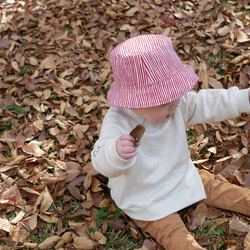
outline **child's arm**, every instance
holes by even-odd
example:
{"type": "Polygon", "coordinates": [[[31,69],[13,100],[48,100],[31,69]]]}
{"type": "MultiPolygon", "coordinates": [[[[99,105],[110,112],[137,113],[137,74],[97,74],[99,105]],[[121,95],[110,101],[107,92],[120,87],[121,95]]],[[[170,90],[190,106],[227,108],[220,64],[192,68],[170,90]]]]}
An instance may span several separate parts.
{"type": "Polygon", "coordinates": [[[130,137],[130,135],[123,134],[115,138],[111,137],[100,137],[96,142],[94,148],[91,153],[91,160],[94,168],[99,172],[105,176],[112,178],[116,177],[125,173],[135,164],[136,157],[132,157],[138,153],[133,151],[135,151],[135,147],[134,145],[131,147],[132,142],[134,139],[130,137]]]}
{"type": "Polygon", "coordinates": [[[116,151],[121,158],[125,159],[129,159],[137,155],[137,152],[134,143],[133,144],[134,139],[131,135],[125,134],[123,134],[117,139],[116,144],[116,151]]]}
{"type": "Polygon", "coordinates": [[[207,123],[223,121],[224,120],[238,117],[242,113],[250,113],[250,89],[240,89],[237,87],[232,87],[228,89],[211,89],[201,90],[197,93],[191,92],[182,97],[180,107],[181,108],[184,120],[188,124],[194,124],[207,122],[207,123]]]}

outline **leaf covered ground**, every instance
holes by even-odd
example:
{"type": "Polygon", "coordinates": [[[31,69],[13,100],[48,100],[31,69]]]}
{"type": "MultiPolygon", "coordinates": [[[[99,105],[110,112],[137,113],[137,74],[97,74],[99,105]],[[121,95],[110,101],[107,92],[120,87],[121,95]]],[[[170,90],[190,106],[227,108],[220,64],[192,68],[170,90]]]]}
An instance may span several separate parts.
{"type": "MultiPolygon", "coordinates": [[[[52,0],[30,1],[2,0],[0,6],[0,180],[0,249],[161,249],[154,240],[137,229],[129,218],[125,216],[110,198],[107,179],[96,172],[91,165],[90,153],[99,134],[102,120],[108,109],[106,94],[112,82],[112,74],[108,58],[109,53],[116,45],[133,36],[150,33],[167,35],[172,38],[174,47],[183,62],[192,66],[200,78],[195,90],[211,88],[249,87],[250,71],[250,6],[248,0],[230,1],[213,0],[189,1],[143,0],[52,0]]],[[[187,137],[190,147],[190,154],[197,167],[206,169],[221,179],[250,189],[250,159],[249,155],[250,115],[243,113],[240,117],[217,124],[198,124],[187,129],[187,137]]],[[[204,204],[189,207],[179,212],[187,227],[201,245],[208,249],[250,249],[250,218],[242,215],[208,207],[204,204]]]]}

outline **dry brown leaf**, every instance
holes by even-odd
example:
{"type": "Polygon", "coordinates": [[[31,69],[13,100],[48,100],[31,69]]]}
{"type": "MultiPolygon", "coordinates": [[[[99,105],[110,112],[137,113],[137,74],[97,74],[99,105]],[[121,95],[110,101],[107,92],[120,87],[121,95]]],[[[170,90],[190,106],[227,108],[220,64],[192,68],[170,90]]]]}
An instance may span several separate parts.
{"type": "Polygon", "coordinates": [[[60,238],[55,247],[55,249],[59,249],[65,245],[63,244],[65,244],[71,241],[72,239],[72,233],[70,232],[65,232],[60,238]]]}
{"type": "Polygon", "coordinates": [[[105,13],[111,17],[112,19],[116,19],[117,15],[116,12],[111,10],[107,9],[105,13]]]}
{"type": "Polygon", "coordinates": [[[250,37],[249,39],[247,35],[243,30],[238,30],[237,35],[237,42],[242,43],[250,41],[250,37]]]}
{"type": "Polygon", "coordinates": [[[38,214],[40,218],[44,221],[48,223],[58,223],[60,219],[55,215],[51,214],[52,215],[47,215],[39,213],[40,214],[38,214]]]}
{"type": "Polygon", "coordinates": [[[213,77],[209,77],[209,85],[215,89],[222,89],[223,87],[222,83],[214,78],[213,77]]]}
{"type": "Polygon", "coordinates": [[[31,230],[34,230],[37,226],[37,217],[38,213],[35,213],[29,217],[29,226],[31,230]]]}
{"type": "Polygon", "coordinates": [[[143,246],[141,248],[135,249],[133,250],[155,250],[156,248],[155,249],[155,244],[151,241],[147,239],[145,241],[144,239],[143,246]]]}
{"type": "Polygon", "coordinates": [[[10,222],[13,224],[17,224],[20,220],[21,221],[25,215],[25,213],[22,209],[16,216],[17,217],[13,218],[10,222]]]}
{"type": "Polygon", "coordinates": [[[54,69],[55,67],[55,58],[53,57],[46,57],[41,63],[38,69],[39,70],[50,69],[54,69]]]}
{"type": "Polygon", "coordinates": [[[94,240],[98,242],[99,244],[104,245],[106,244],[107,240],[107,239],[101,232],[97,231],[95,232],[90,234],[90,237],[94,240]]]}
{"type": "Polygon", "coordinates": [[[91,191],[94,192],[99,192],[103,190],[100,186],[101,186],[101,183],[97,178],[93,177],[92,178],[91,191]]]}
{"type": "Polygon", "coordinates": [[[15,69],[19,74],[20,70],[18,63],[16,61],[12,61],[11,64],[14,69],[15,69]]]}
{"type": "Polygon", "coordinates": [[[44,127],[44,123],[43,120],[39,119],[34,122],[33,123],[33,124],[37,129],[41,131],[44,127]]]}
{"type": "Polygon", "coordinates": [[[73,128],[73,129],[75,132],[79,131],[83,133],[84,133],[88,130],[89,126],[90,125],[86,125],[76,124],[73,128]]]}
{"type": "Polygon", "coordinates": [[[229,34],[231,30],[229,26],[227,25],[218,29],[218,34],[221,36],[225,36],[229,34]]]}
{"type": "Polygon", "coordinates": [[[87,114],[88,113],[92,110],[96,108],[97,104],[97,102],[93,102],[89,105],[86,105],[84,110],[87,114]]]}
{"type": "Polygon", "coordinates": [[[29,62],[30,64],[34,66],[38,65],[38,62],[36,58],[34,57],[30,57],[29,62]]]}
{"type": "Polygon", "coordinates": [[[50,207],[54,201],[49,191],[47,186],[46,185],[44,192],[41,202],[40,210],[43,212],[46,212],[50,207]]]}
{"type": "Polygon", "coordinates": [[[13,225],[6,219],[4,219],[0,218],[0,229],[6,231],[7,232],[11,232],[9,231],[13,230],[13,225]]]}
{"type": "Polygon", "coordinates": [[[244,240],[244,250],[250,250],[250,233],[249,231],[244,240]]]}
{"type": "Polygon", "coordinates": [[[200,72],[199,74],[200,80],[202,83],[202,87],[203,89],[207,89],[208,88],[209,78],[208,72],[207,70],[207,66],[205,62],[203,61],[204,62],[200,63],[199,68],[200,68],[200,72]]]}
{"type": "Polygon", "coordinates": [[[130,133],[131,136],[134,137],[135,141],[134,140],[134,144],[136,147],[140,145],[140,141],[142,137],[145,132],[145,127],[141,125],[137,125],[130,133]]]}
{"type": "Polygon", "coordinates": [[[26,247],[32,249],[37,248],[37,245],[39,244],[35,243],[25,242],[23,243],[24,247],[26,247]]]}
{"type": "Polygon", "coordinates": [[[233,219],[229,221],[229,233],[231,234],[242,235],[246,235],[249,231],[249,226],[245,223],[241,221],[237,218],[233,218],[233,219]]]}
{"type": "Polygon", "coordinates": [[[49,237],[40,244],[37,246],[41,249],[47,249],[51,247],[58,241],[60,237],[58,236],[53,236],[49,237]]]}
{"type": "Polygon", "coordinates": [[[85,237],[83,236],[81,237],[77,237],[73,239],[74,241],[74,246],[75,248],[86,249],[86,250],[91,249],[95,246],[96,246],[96,243],[90,239],[86,236],[85,237]]]}
{"type": "Polygon", "coordinates": [[[193,212],[191,220],[191,226],[190,224],[189,228],[191,231],[197,228],[197,226],[202,225],[205,221],[207,214],[207,207],[204,203],[200,203],[202,204],[199,204],[194,212],[193,212]]]}
{"type": "Polygon", "coordinates": [[[134,14],[138,11],[138,7],[134,7],[130,8],[128,11],[127,10],[125,14],[130,17],[133,16],[134,16],[134,14]]]}
{"type": "Polygon", "coordinates": [[[72,195],[73,196],[77,199],[81,200],[82,197],[78,187],[75,186],[71,184],[69,184],[68,187],[68,189],[72,195]]]}

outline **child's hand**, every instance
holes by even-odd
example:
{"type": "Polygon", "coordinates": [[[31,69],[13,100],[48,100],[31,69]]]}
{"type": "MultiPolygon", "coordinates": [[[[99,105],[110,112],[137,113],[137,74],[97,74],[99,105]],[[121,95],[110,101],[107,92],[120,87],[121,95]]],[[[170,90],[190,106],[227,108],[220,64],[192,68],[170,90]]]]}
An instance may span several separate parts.
{"type": "Polygon", "coordinates": [[[116,144],[116,150],[119,156],[124,159],[128,159],[133,157],[137,155],[137,152],[134,143],[133,144],[134,138],[130,135],[126,134],[123,134],[117,139],[116,144]]]}

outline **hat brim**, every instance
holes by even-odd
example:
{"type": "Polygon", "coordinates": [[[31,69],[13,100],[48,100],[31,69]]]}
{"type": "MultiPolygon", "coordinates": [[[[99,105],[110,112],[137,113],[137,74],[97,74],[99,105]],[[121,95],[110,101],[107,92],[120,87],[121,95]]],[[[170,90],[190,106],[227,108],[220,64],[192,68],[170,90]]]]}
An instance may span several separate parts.
{"type": "Polygon", "coordinates": [[[167,103],[172,102],[178,99],[184,95],[195,86],[199,78],[195,73],[192,67],[188,65],[184,65],[184,70],[180,72],[176,72],[172,76],[167,78],[160,81],[149,84],[145,87],[137,88],[138,89],[130,88],[121,88],[120,83],[113,82],[108,92],[107,98],[110,106],[126,108],[134,108],[132,109],[152,107],[163,105],[167,103]]]}

